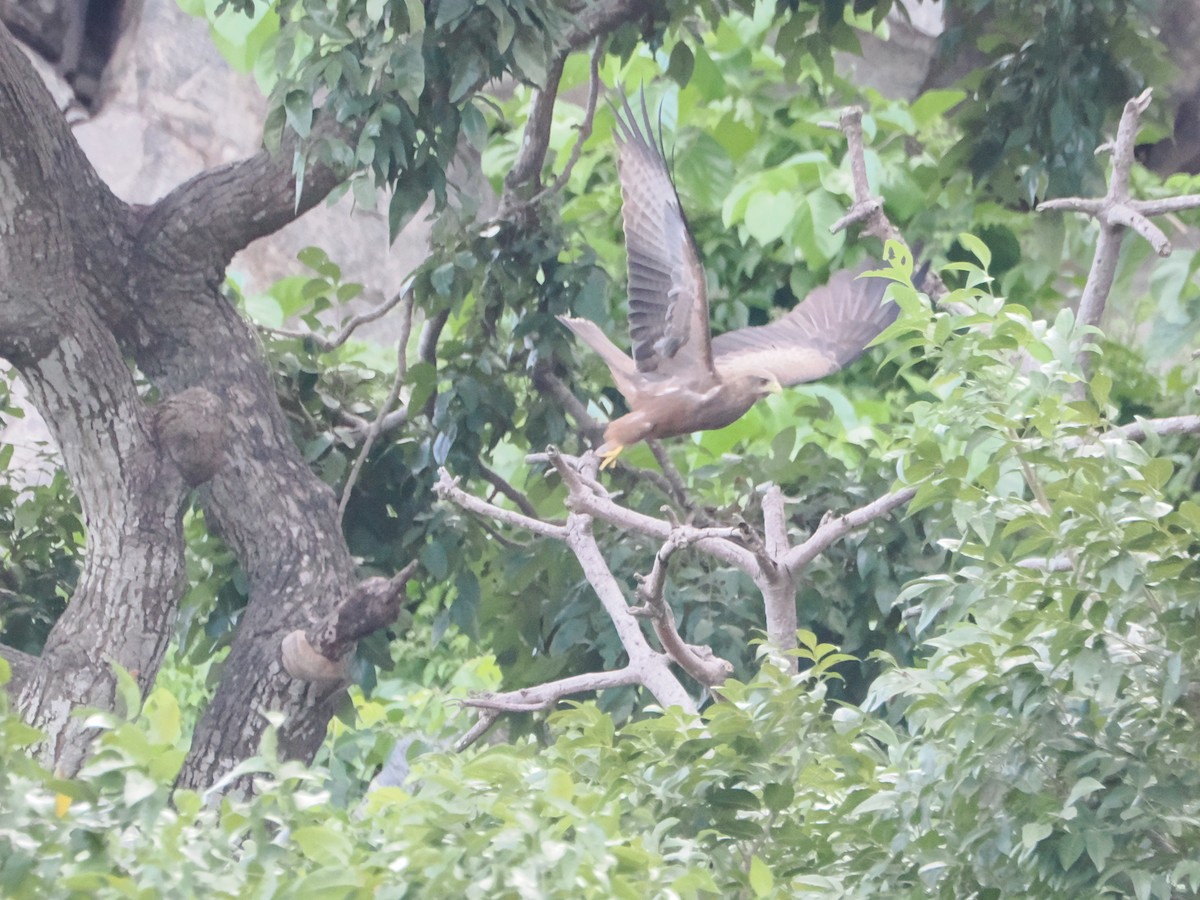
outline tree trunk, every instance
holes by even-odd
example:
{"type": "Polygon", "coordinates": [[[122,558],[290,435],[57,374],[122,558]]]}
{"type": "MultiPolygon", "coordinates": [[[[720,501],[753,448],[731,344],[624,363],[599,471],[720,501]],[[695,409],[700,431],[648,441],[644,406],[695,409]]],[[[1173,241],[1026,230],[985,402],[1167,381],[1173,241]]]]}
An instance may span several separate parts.
{"type": "MultiPolygon", "coordinates": [[[[208,786],[257,748],[268,709],[285,713],[279,748],[290,757],[310,759],[324,735],[338,685],[303,682],[285,672],[279,650],[284,636],[335,609],[357,584],[330,490],[309,471],[293,444],[255,336],[221,292],[226,263],[238,249],[296,217],[291,148],[205,172],[151,207],[128,207],[100,183],[46,91],[4,27],[0,25],[0,356],[13,362],[29,385],[32,400],[53,431],[86,518],[85,564],[77,589],[37,660],[3,649],[15,668],[12,689],[25,716],[46,731],[45,760],[66,773],[76,770],[86,754],[87,736],[68,714],[78,704],[112,709],[116,695],[113,662],[132,672],[143,692],[153,683],[170,636],[183,585],[181,510],[194,485],[208,522],[231,547],[248,578],[251,594],[218,688],[198,727],[179,782],[192,787],[208,786]],[[130,363],[168,400],[152,407],[140,397],[130,363]]],[[[334,172],[312,165],[298,211],[304,212],[339,181],[334,172]]]]}

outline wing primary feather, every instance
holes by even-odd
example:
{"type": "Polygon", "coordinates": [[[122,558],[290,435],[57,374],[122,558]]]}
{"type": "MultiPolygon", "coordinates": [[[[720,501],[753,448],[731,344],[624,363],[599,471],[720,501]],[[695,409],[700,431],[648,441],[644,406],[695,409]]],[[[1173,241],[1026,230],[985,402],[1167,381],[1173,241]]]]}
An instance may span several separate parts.
{"type": "Polygon", "coordinates": [[[619,108],[610,100],[616,122],[615,135],[619,149],[619,173],[623,203],[622,215],[628,258],[629,319],[633,358],[639,371],[664,375],[695,374],[709,379],[714,375],[703,269],[667,164],[661,118],[656,137],[644,89],[638,98],[639,110],[621,93],[619,108]]]}
{"type": "Polygon", "coordinates": [[[855,272],[845,271],[836,274],[827,285],[817,289],[785,316],[767,325],[739,329],[713,339],[714,365],[723,379],[744,372],[772,372],[782,385],[792,385],[824,377],[851,363],[865,351],[867,345],[897,317],[898,307],[893,303],[882,304],[888,281],[880,278],[857,279],[855,272]]]}

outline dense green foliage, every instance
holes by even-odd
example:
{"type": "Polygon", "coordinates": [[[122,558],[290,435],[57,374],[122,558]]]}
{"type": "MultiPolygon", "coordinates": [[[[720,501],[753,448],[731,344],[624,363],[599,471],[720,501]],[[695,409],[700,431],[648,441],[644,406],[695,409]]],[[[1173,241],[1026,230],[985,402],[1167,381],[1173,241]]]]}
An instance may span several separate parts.
{"type": "Polygon", "coordinates": [[[975,101],[964,106],[956,117],[965,137],[949,160],[956,165],[967,164],[981,186],[1008,203],[1033,205],[1039,199],[1097,192],[1104,182],[1093,152],[1105,139],[1105,128],[1111,126],[1112,111],[1165,73],[1153,35],[1156,5],[1122,0],[1085,0],[1081,2],[993,2],[986,0],[955,2],[951,25],[941,37],[941,51],[952,60],[961,53],[979,64],[961,82],[975,101]]]}
{"type": "MultiPolygon", "coordinates": [[[[223,40],[272,78],[279,102],[272,128],[310,128],[313,97],[328,92],[336,116],[366,123],[356,143],[324,147],[394,187],[393,225],[439,194],[433,253],[414,281],[419,319],[448,315],[435,362],[410,360],[403,396],[410,420],[373,450],[347,507],[346,537],[367,572],[393,572],[416,553],[424,566],[399,638],[366,641],[358,689],[313,768],[275,762],[271,738],[243,770],[259,773],[257,798],[217,800],[170,789],[194,720],[242,602],[241,573],[198,515],[189,518],[189,583],[173,660],[144,704],[127,684],[124,716],[96,715],[100,749],[76,780],[53,779],[21,754],[34,735],[7,713],[0,722],[0,892],[7,896],[796,896],[1176,896],[1200,892],[1200,671],[1195,437],[1133,441],[1104,431],[1135,418],[1196,411],[1196,365],[1180,354],[1196,331],[1196,256],[1181,252],[1146,275],[1144,247],[1127,247],[1093,372],[1084,382],[1077,355],[1087,335],[1068,312],[1090,259],[1093,232],[1080,222],[1018,212],[981,191],[977,178],[998,166],[952,167],[965,135],[947,116],[967,94],[933,91],[908,104],[861,92],[835,74],[831,53],[853,35],[841,3],[682,12],[618,32],[601,79],[631,93],[644,83],[651,110],[659,110],[684,206],[707,268],[716,327],[762,322],[835,272],[881,252],[828,229],[852,201],[843,136],[822,125],[844,103],[865,102],[869,173],[890,217],[940,265],[965,313],[897,288],[903,314],[869,357],[835,379],[772,398],[731,427],[669,444],[697,517],[758,522],[764,483],[783,486],[794,535],[901,485],[919,489],[905,510],[851,535],[811,565],[800,588],[803,675],[787,677],[761,647],[762,599],[745,577],[691,551],[672,561],[669,596],[685,637],[734,662],[737,675],[696,721],[651,709],[636,691],[611,691],[549,716],[511,718],[507,744],[446,753],[472,720],[452,699],[618,665],[625,653],[568,551],[436,504],[431,488],[440,465],[483,494],[485,465],[522,491],[542,516],[561,517],[564,492],[554,476],[523,458],[550,443],[583,450],[575,425],[536,385],[547,373],[566,380],[600,419],[622,411],[600,364],[570,346],[552,316],[569,310],[623,330],[623,264],[610,111],[603,107],[564,187],[522,208],[521,226],[477,221],[474,201],[447,188],[444,170],[461,130],[482,156],[483,173],[499,192],[523,141],[531,88],[486,101],[475,89],[499,70],[540,78],[555,10],[535,3],[365,3],[307,17],[298,2],[223,40]],[[363,797],[366,783],[398,739],[408,742],[408,779],[363,797]]],[[[320,476],[341,490],[362,437],[345,415],[370,417],[391,383],[392,354],[359,342],[322,354],[312,341],[263,336],[300,446],[320,476]]],[[[1,574],[22,573],[21,596],[40,599],[35,645],[69,586],[80,527],[56,502],[59,483],[0,502],[1,574]]],[[[1126,97],[1094,92],[1051,127],[1010,140],[1024,192],[1084,174],[1076,164],[1126,97]]],[[[317,320],[358,293],[322,250],[303,253],[304,273],[239,302],[262,325],[317,320]]],[[[629,585],[649,568],[656,546],[601,530],[609,565],[629,585]]],[[[655,515],[670,500],[653,481],[618,472],[606,477],[623,504],[655,515]]],[[[562,99],[550,137],[550,170],[560,172],[575,142],[583,107],[562,99]]],[[[977,137],[1014,130],[1006,114],[969,102],[958,111],[977,137]]],[[[1034,59],[1008,53],[1012,82],[1051,91],[1034,59]]],[[[587,84],[587,58],[566,62],[563,91],[587,84]]],[[[1128,23],[1098,16],[1089,27],[1120,36],[1128,23]]],[[[1136,172],[1138,191],[1162,196],[1169,188],[1136,172]]],[[[1051,3],[1037,15],[1071,17],[1076,7],[1051,3]]],[[[628,461],[654,468],[648,449],[636,448],[628,461]]],[[[3,608],[6,641],[19,620],[3,608]]]]}

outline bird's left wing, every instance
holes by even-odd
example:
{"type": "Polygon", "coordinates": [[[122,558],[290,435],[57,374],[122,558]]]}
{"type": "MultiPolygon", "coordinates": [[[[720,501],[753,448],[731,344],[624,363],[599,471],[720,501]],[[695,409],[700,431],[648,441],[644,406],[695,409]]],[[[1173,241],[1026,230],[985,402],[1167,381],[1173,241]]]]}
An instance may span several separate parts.
{"type": "Polygon", "coordinates": [[[632,354],[639,371],[670,376],[712,377],[713,371],[709,317],[704,273],[661,148],[655,143],[643,93],[641,100],[641,124],[624,96],[617,117],[618,166],[622,197],[622,217],[628,255],[628,281],[632,354]]]}
{"type": "Polygon", "coordinates": [[[716,369],[723,379],[745,372],[770,372],[785,386],[815,380],[835,372],[856,359],[873,339],[895,320],[899,308],[893,303],[881,304],[888,282],[881,278],[856,278],[856,272],[844,271],[834,275],[827,285],[818,288],[786,315],[768,325],[744,328],[718,336],[711,341],[716,369]]]}

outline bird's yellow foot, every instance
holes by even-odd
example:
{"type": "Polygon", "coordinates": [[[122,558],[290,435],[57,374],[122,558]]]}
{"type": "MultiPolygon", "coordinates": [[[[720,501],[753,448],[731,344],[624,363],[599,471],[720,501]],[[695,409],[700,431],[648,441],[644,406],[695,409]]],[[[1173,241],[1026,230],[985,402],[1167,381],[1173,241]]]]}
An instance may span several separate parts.
{"type": "Polygon", "coordinates": [[[601,463],[599,469],[604,470],[614,466],[618,457],[624,448],[624,445],[618,444],[600,454],[601,463]]]}

